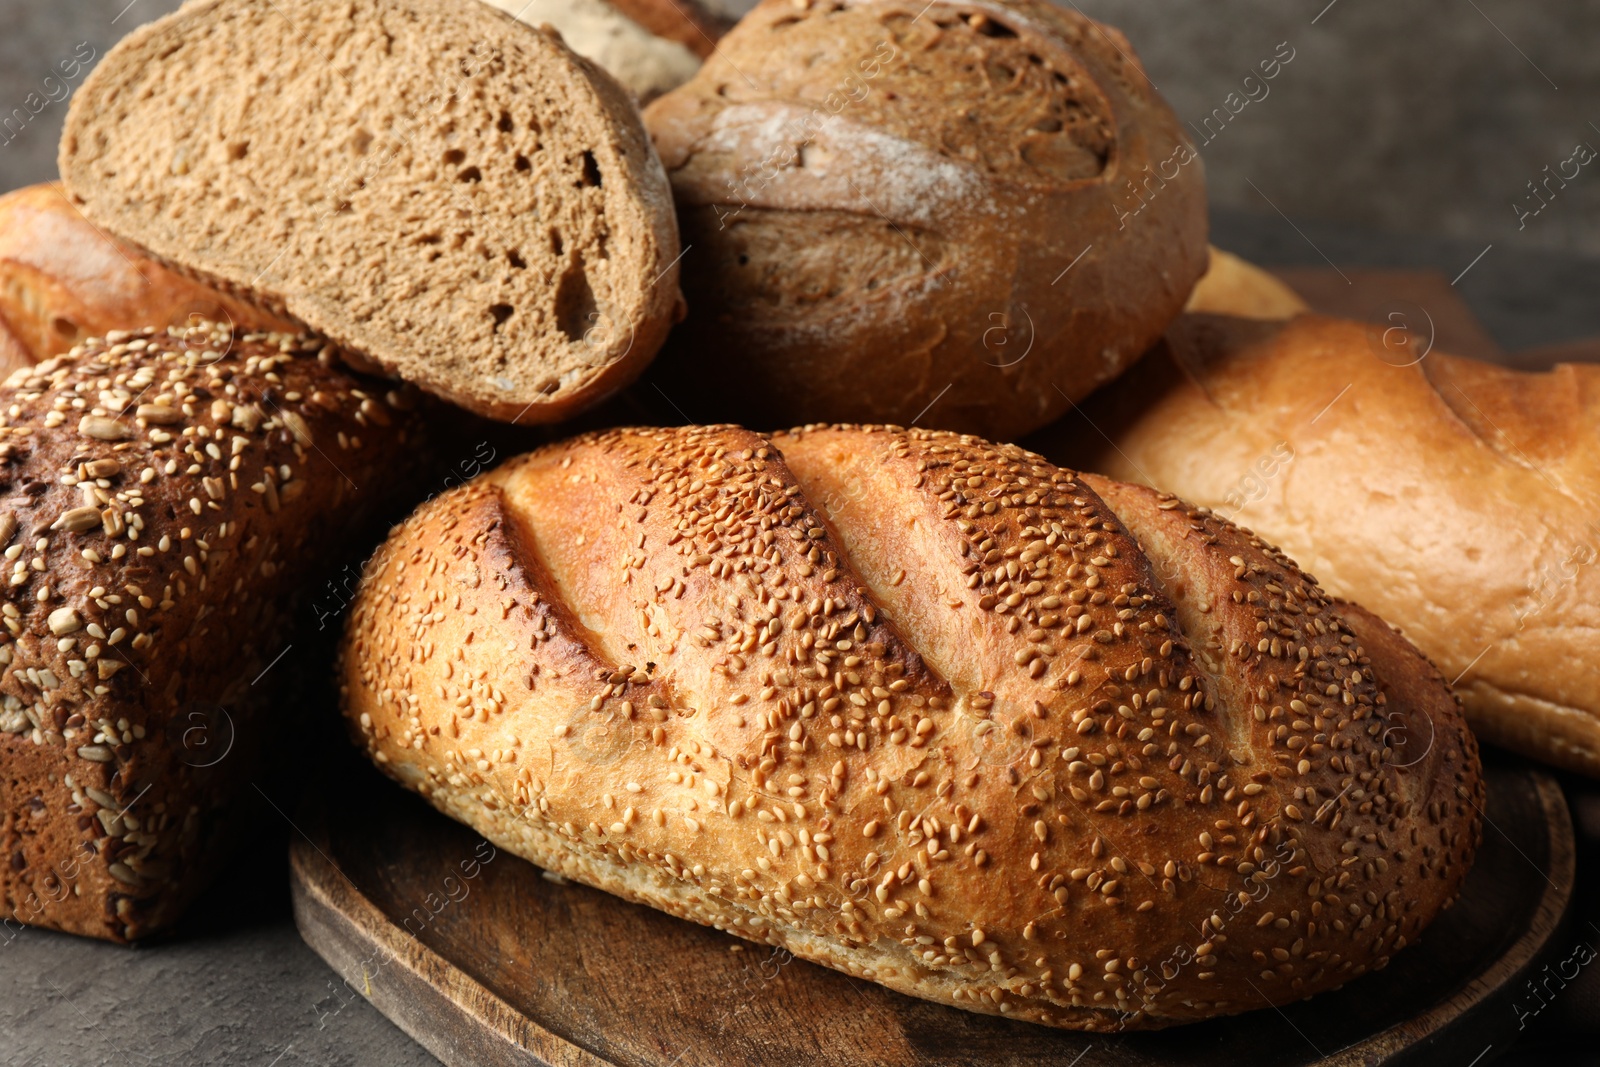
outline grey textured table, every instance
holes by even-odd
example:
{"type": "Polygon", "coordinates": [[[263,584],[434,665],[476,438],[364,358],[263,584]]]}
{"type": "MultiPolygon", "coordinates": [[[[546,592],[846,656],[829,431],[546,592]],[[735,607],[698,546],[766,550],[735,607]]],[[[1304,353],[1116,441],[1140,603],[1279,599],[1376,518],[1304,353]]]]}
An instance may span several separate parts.
{"type": "MultiPolygon", "coordinates": [[[[279,792],[259,802],[260,833],[248,856],[239,856],[172,939],[130,950],[36,930],[0,929],[0,1067],[112,1064],[225,1064],[245,1066],[432,1064],[431,1057],[347,988],[298,938],[289,915],[285,853],[294,798],[279,792]]],[[[1307,221],[1291,201],[1279,197],[1295,218],[1220,211],[1215,220],[1216,243],[1267,264],[1354,267],[1435,268],[1452,279],[1465,270],[1458,289],[1500,343],[1511,350],[1600,333],[1600,261],[1540,253],[1486,226],[1479,241],[1402,237],[1307,221]]],[[[176,6],[175,0],[0,0],[0,117],[11,112],[56,64],[84,42],[99,56],[128,28],[176,6]]],[[[1591,967],[1524,1000],[1527,1029],[1515,1048],[1494,1048],[1481,1062],[1600,1064],[1600,968],[1591,967]]],[[[1579,899],[1592,902],[1566,937],[1572,945],[1600,943],[1600,787],[1567,779],[1567,793],[1585,844],[1581,852],[1579,899]]],[[[66,104],[53,101],[0,146],[0,189],[50,176],[56,128],[66,104]]],[[[1169,24],[1170,38],[1191,41],[1203,20],[1211,38],[1230,35],[1259,0],[1228,0],[1179,12],[1084,0],[1086,8],[1169,24]]],[[[1241,157],[1284,145],[1273,161],[1274,191],[1303,177],[1285,171],[1284,160],[1296,157],[1289,136],[1308,137],[1305,105],[1263,112],[1266,121],[1286,123],[1279,133],[1259,130],[1239,140],[1241,157]]],[[[1156,46],[1145,50],[1153,73],[1177,102],[1210,100],[1215,88],[1185,79],[1188,68],[1205,68],[1192,50],[1156,46]]],[[[1356,46],[1330,52],[1326,68],[1349,61],[1351,85],[1371,85],[1380,76],[1356,46]]],[[[1406,193],[1371,175],[1372,195],[1383,199],[1382,218],[1404,215],[1406,193]]],[[[1585,27],[1600,23],[1600,6],[1585,0],[1560,12],[1585,27]]],[[[1569,134],[1555,128],[1534,139],[1554,151],[1570,143],[1569,134]]],[[[1596,220],[1574,202],[1569,223],[1593,233],[1596,220]]],[[[1575,30],[1559,35],[1570,54],[1593,35],[1575,30]]],[[[1255,43],[1233,35],[1216,47],[1247,52],[1255,43]]],[[[1506,52],[1507,68],[1486,77],[1497,84],[1523,61],[1506,52]]],[[[1419,21],[1442,4],[1402,5],[1419,21]]],[[[1457,233],[1475,215],[1467,202],[1455,213],[1457,233]]],[[[1526,106],[1514,124],[1527,141],[1526,106]]],[[[1435,195],[1448,199],[1457,191],[1442,181],[1435,195]]],[[[1525,21],[1505,24],[1520,37],[1529,29],[1525,21]]],[[[1338,128],[1359,125],[1346,108],[1338,128]]],[[[1376,5],[1345,9],[1365,19],[1376,5]]],[[[1501,40],[1486,36],[1491,61],[1501,40]]],[[[1429,56],[1430,69],[1448,60],[1445,54],[1429,56]]],[[[1552,73],[1566,82],[1570,71],[1553,65],[1552,73]]],[[[1273,5],[1268,20],[1283,17],[1283,5],[1273,5]]],[[[1218,175],[1240,170],[1224,159],[1218,175]]],[[[1522,39],[1543,60],[1540,42],[1522,39]]],[[[1504,20],[1503,5],[1483,2],[1504,20]]],[[[1505,212],[1497,201],[1484,213],[1505,212]]]]}

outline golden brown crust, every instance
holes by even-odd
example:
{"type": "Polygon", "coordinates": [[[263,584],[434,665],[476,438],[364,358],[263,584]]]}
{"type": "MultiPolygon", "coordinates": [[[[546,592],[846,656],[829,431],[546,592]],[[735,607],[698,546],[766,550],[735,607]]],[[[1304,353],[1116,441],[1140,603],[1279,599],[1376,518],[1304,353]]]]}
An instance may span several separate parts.
{"type": "Polygon", "coordinates": [[[931,1000],[1055,1025],[1098,1030],[1159,1026],[1298,999],[1382,965],[1456,895],[1477,843],[1482,787],[1474,744],[1438,675],[1392,631],[1331,601],[1284,556],[1231,525],[1150,490],[1072,474],[1020,449],[942,433],[879,427],[810,427],[770,439],[734,427],[609,431],[542,449],[423,507],[374,558],[350,616],[340,671],[343,701],[354,735],[386,772],[505,847],[562,874],[931,1000]]]}
{"type": "Polygon", "coordinates": [[[1069,420],[1041,435],[1036,447],[1063,461],[1162,487],[1236,518],[1292,553],[1338,594],[1358,601],[1397,625],[1453,680],[1479,736],[1569,769],[1600,775],[1600,700],[1591,665],[1600,658],[1600,441],[1600,367],[1567,364],[1537,375],[1425,351],[1421,337],[1403,346],[1385,327],[1305,315],[1282,328],[1207,317],[1185,318],[1161,350],[1084,408],[1102,434],[1069,420]]]}
{"type": "Polygon", "coordinates": [[[111,239],[81,215],[54,184],[40,184],[0,195],[0,371],[5,373],[65,352],[88,339],[111,331],[155,327],[186,327],[198,322],[231,322],[242,330],[296,330],[293,320],[261,310],[247,302],[178,275],[128,246],[111,239]]]}
{"type": "Polygon", "coordinates": [[[657,362],[668,393],[693,387],[697,404],[771,427],[822,419],[914,422],[1011,439],[1047,422],[1140,356],[1178,312],[1206,264],[1203,164],[1117,31],[1040,0],[905,3],[900,0],[764,0],[725,37],[694,79],[651,104],[645,115],[674,187],[686,255],[689,316],[657,362]]]}
{"type": "Polygon", "coordinates": [[[411,397],[333,366],[324,342],[290,335],[233,333],[209,324],[180,333],[148,330],[114,334],[14,374],[0,389],[0,543],[7,569],[0,619],[0,914],[11,920],[119,941],[143,938],[171,924],[228,851],[233,813],[285,711],[271,706],[272,681],[254,684],[285,648],[292,614],[313,576],[406,477],[419,424],[411,397]]]}

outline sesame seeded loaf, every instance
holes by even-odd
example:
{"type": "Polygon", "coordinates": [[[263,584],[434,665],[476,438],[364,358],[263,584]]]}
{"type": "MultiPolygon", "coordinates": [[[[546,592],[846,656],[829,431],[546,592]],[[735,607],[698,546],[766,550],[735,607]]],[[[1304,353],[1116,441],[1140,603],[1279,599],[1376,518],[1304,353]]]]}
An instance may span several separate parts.
{"type": "Polygon", "coordinates": [[[1398,633],[1360,608],[1331,600],[1286,557],[1240,529],[1156,491],[1062,470],[1021,449],[933,431],[818,426],[768,438],[729,426],[608,431],[545,448],[430,502],[395,532],[370,565],[349,619],[339,677],[352,732],[384,771],[505,848],[569,877],[932,1001],[1059,1026],[1096,1030],[1162,1026],[1296,1000],[1383,966],[1456,896],[1480,838],[1481,774],[1475,744],[1444,681],[1398,633]]]}
{"type": "Polygon", "coordinates": [[[1047,1],[764,0],[728,34],[692,81],[651,103],[645,115],[677,196],[690,315],[656,365],[663,387],[702,418],[714,415],[769,427],[818,420],[912,422],[1010,440],[1044,424],[1143,354],[1178,312],[1206,265],[1206,205],[1202,163],[1119,33],[1047,1]]]}
{"type": "Polygon", "coordinates": [[[653,356],[681,306],[676,269],[678,243],[669,187],[631,96],[592,62],[489,5],[458,0],[192,0],[178,12],[133,32],[108,54],[74,96],[61,143],[60,170],[70,196],[95,223],[172,264],[289,315],[382,367],[485,416],[525,422],[556,421],[602,399],[631,380],[653,356]]]}
{"type": "Polygon", "coordinates": [[[1477,736],[1567,769],[1600,777],[1600,567],[1600,366],[1570,363],[1532,374],[1430,350],[1421,336],[1402,343],[1380,326],[1305,314],[1285,325],[1195,315],[1179,321],[1165,345],[1084,408],[1096,429],[1070,418],[1038,435],[1037,447],[1053,456],[1161,487],[1240,518],[1314,569],[1330,590],[1369,606],[1400,627],[1451,678],[1477,736]]]}
{"type": "Polygon", "coordinates": [[[104,234],[84,218],[55,185],[41,183],[0,196],[0,374],[64,353],[81,342],[114,330],[187,325],[198,321],[229,322],[246,329],[293,330],[291,322],[175,273],[104,234]],[[12,348],[3,339],[8,332],[16,341],[12,348]]]}
{"type": "Polygon", "coordinates": [[[244,334],[209,325],[184,330],[115,333],[12,375],[0,389],[0,537],[8,571],[0,621],[0,917],[120,942],[145,937],[171,924],[233,842],[230,806],[248,790],[274,732],[293,715],[271,702],[275,680],[254,684],[285,650],[301,594],[408,476],[419,420],[410,397],[335,366],[324,343],[282,334],[244,334]]]}

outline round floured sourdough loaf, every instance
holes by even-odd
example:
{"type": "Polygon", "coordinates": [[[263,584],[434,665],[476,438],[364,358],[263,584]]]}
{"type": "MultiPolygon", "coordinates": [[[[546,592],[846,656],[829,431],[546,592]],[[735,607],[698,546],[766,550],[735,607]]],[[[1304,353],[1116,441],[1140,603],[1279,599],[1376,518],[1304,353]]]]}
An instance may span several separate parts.
{"type": "Polygon", "coordinates": [[[1428,341],[1377,325],[1307,315],[1284,325],[1185,315],[1148,359],[1073,415],[1035,436],[1035,446],[1055,458],[1161,487],[1234,517],[1291,551],[1337,594],[1357,599],[1399,626],[1452,680],[1479,737],[1569,769],[1600,777],[1600,692],[1595,685],[1600,639],[1600,367],[1564,363],[1543,374],[1522,372],[1426,349],[1428,341]]]}
{"type": "Polygon", "coordinates": [[[932,431],[820,426],[769,438],[728,426],[610,431],[545,448],[432,501],[396,530],[368,567],[348,623],[340,672],[344,707],[358,741],[387,773],[507,849],[572,878],[932,1001],[1054,1025],[1098,1030],[1161,1026],[1295,1000],[1383,966],[1455,897],[1477,846],[1483,789],[1475,744],[1444,681],[1398,633],[1360,608],[1332,601],[1289,560],[1240,529],[1155,491],[1061,470],[1020,449],[932,431]]]}
{"type": "Polygon", "coordinates": [[[669,187],[631,97],[596,65],[487,4],[442,0],[193,0],[176,13],[133,32],[108,54],[75,95],[61,143],[60,169],[69,195],[97,225],[175,265],[289,315],[393,372],[482,415],[541,423],[564,418],[626,384],[651,359],[681,308],[677,282],[678,243],[669,187]]]}
{"type": "Polygon", "coordinates": [[[1119,33],[1041,0],[960,3],[887,0],[766,0],[738,24],[691,82],[654,102],[645,114],[677,196],[690,313],[659,365],[663,388],[701,419],[710,413],[777,425],[823,419],[911,421],[1010,439],[1046,423],[1143,353],[1180,309],[1206,265],[1206,210],[1202,164],[1119,33]]]}
{"type": "Polygon", "coordinates": [[[188,327],[203,322],[225,322],[243,329],[292,331],[295,326],[250,304],[180,276],[99,231],[52,185],[40,184],[0,195],[0,375],[66,352],[78,344],[112,331],[152,327],[188,327]]]}

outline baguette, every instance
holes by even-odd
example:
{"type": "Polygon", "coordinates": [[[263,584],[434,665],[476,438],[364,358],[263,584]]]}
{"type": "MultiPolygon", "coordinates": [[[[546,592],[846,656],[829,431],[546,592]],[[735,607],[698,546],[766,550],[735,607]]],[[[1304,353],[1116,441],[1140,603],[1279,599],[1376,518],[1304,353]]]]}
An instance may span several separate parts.
{"type": "Polygon", "coordinates": [[[152,327],[185,327],[202,321],[231,323],[244,330],[296,331],[294,323],[175,273],[95,228],[53,184],[40,184],[0,195],[0,375],[36,363],[112,331],[152,327]]]}
{"type": "Polygon", "coordinates": [[[934,431],[819,426],[769,438],[730,426],[608,431],[544,448],[432,501],[396,530],[369,566],[348,620],[339,677],[351,732],[383,771],[501,846],[557,873],[920,997],[976,1011],[1088,1030],[1162,1026],[1296,1000],[1386,965],[1457,893],[1478,844],[1483,787],[1475,744],[1439,674],[1391,628],[1355,606],[1333,602],[1289,560],[1240,529],[1155,491],[1061,470],[1020,449],[934,431]]]}
{"type": "Polygon", "coordinates": [[[1248,524],[1307,564],[1335,594],[1357,599],[1400,627],[1452,680],[1479,737],[1568,769],[1600,776],[1600,697],[1593,666],[1600,658],[1600,449],[1600,367],[1565,363],[1546,373],[1525,373],[1427,350],[1427,340],[1375,325],[1305,315],[1284,326],[1205,317],[1183,320],[1162,347],[1129,375],[1034,441],[1050,457],[1169,490],[1248,524]]]}
{"type": "Polygon", "coordinates": [[[609,76],[560,42],[484,4],[454,0],[193,0],[175,13],[132,32],[110,51],[73,97],[58,153],[63,182],[73,200],[95,224],[200,278],[284,313],[393,373],[489,418],[537,423],[561,420],[619,390],[649,362],[681,308],[677,280],[678,242],[669,187],[631,96],[609,76]]]}
{"type": "Polygon", "coordinates": [[[288,644],[292,622],[318,571],[408,482],[420,428],[413,397],[329,364],[325,342],[282,334],[245,334],[209,324],[182,331],[118,332],[16,373],[0,389],[0,540],[9,571],[0,616],[0,917],[119,942],[140,939],[168,928],[230,850],[241,805],[277,730],[293,719],[263,677],[288,644]]]}
{"type": "Polygon", "coordinates": [[[1045,0],[904,5],[890,0],[764,0],[728,34],[692,81],[651,103],[645,116],[671,179],[686,247],[688,315],[655,368],[664,392],[683,397],[698,418],[725,416],[769,427],[824,420],[912,422],[1011,440],[1046,423],[1141,356],[1179,312],[1207,262],[1204,165],[1119,32],[1045,0]]]}

